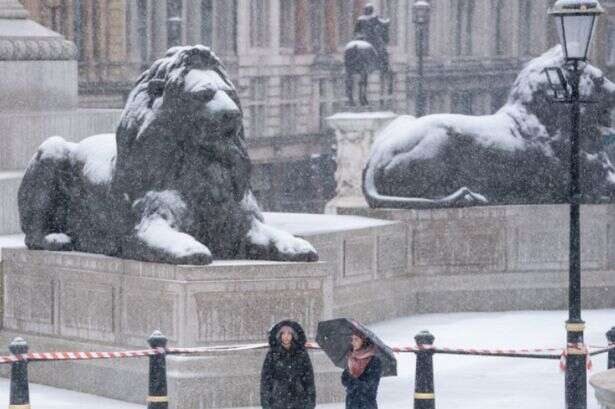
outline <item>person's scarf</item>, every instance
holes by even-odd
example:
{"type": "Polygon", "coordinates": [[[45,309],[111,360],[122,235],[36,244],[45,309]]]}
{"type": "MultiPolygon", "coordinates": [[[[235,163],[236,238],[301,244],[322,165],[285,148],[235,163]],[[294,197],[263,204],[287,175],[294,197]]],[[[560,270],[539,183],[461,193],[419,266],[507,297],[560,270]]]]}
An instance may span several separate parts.
{"type": "Polygon", "coordinates": [[[371,346],[354,351],[350,351],[348,354],[348,369],[351,376],[355,378],[359,378],[363,373],[375,353],[375,348],[372,344],[371,346]]]}

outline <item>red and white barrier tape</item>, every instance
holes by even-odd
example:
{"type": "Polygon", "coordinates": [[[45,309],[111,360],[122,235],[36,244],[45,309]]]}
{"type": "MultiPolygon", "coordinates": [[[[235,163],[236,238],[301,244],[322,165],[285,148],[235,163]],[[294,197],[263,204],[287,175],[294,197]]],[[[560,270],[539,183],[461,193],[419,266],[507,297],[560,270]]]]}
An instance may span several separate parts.
{"type": "Polygon", "coordinates": [[[566,363],[569,349],[574,349],[580,351],[581,353],[576,355],[584,355],[586,363],[585,364],[587,370],[590,371],[592,370],[593,366],[591,359],[589,348],[597,348],[606,350],[615,347],[615,345],[610,344],[607,348],[596,346],[585,345],[581,343],[567,343],[568,347],[561,352],[559,363],[560,369],[563,373],[566,369],[566,363]]]}
{"type": "MultiPolygon", "coordinates": [[[[58,361],[103,359],[126,358],[143,357],[164,354],[197,354],[215,352],[231,352],[260,349],[265,349],[270,346],[265,343],[255,343],[254,344],[226,345],[183,348],[177,347],[123,351],[103,352],[58,352],[30,353],[18,355],[10,355],[0,356],[0,364],[11,363],[25,360],[30,361],[58,361]]],[[[435,352],[491,355],[495,356],[502,355],[517,355],[538,354],[548,352],[560,352],[560,363],[565,369],[565,359],[568,349],[553,348],[519,349],[488,349],[436,347],[432,345],[423,345],[421,346],[397,346],[390,348],[397,353],[415,353],[427,350],[431,350],[435,352]]],[[[592,368],[589,356],[589,348],[596,349],[615,349],[615,344],[609,344],[608,347],[582,344],[568,344],[568,348],[579,349],[586,355],[588,369],[592,368]]],[[[317,342],[306,342],[305,346],[309,349],[321,349],[317,342]]]]}

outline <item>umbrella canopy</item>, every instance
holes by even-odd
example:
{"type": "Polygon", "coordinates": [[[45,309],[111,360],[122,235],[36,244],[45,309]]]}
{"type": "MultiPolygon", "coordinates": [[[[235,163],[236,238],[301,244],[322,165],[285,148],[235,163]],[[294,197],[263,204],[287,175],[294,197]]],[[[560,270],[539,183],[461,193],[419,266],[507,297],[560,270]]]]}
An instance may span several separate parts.
{"type": "Polygon", "coordinates": [[[347,364],[347,354],[350,349],[350,339],[353,332],[359,332],[375,346],[376,350],[375,355],[380,358],[382,366],[382,376],[397,376],[397,363],[393,351],[371,331],[363,325],[355,320],[342,318],[324,321],[320,321],[318,325],[316,341],[335,365],[341,368],[345,368],[347,364]]]}

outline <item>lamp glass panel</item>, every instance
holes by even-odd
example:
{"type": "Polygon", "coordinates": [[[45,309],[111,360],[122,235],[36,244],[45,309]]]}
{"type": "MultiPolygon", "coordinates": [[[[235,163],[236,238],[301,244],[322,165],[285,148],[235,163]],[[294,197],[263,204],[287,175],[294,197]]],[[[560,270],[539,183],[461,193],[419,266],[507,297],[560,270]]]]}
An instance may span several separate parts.
{"type": "Polygon", "coordinates": [[[577,59],[586,60],[594,29],[594,25],[595,15],[590,14],[588,15],[570,15],[558,16],[558,33],[568,59],[577,59]]]}
{"type": "Polygon", "coordinates": [[[553,69],[546,69],[545,71],[548,78],[550,84],[558,89],[564,89],[564,85],[561,80],[560,76],[558,74],[557,70],[553,69]]]}

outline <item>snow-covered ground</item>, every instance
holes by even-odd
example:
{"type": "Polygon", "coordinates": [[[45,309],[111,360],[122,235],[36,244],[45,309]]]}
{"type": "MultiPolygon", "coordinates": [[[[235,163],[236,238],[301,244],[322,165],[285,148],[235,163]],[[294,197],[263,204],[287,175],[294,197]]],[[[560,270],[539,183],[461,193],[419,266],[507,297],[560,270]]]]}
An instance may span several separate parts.
{"type": "MultiPolygon", "coordinates": [[[[442,355],[436,355],[434,361],[437,408],[442,409],[546,409],[564,407],[563,383],[564,376],[559,370],[557,360],[541,360],[442,355]]],[[[436,336],[436,345],[453,347],[518,348],[561,347],[565,339],[564,325],[566,311],[438,314],[421,315],[382,322],[370,327],[391,345],[414,344],[413,335],[426,328],[436,336]]],[[[92,396],[31,384],[31,402],[36,409],[76,409],[105,407],[111,409],[135,409],[143,406],[119,402],[92,396]]],[[[379,395],[380,409],[407,409],[412,407],[415,359],[413,354],[399,355],[398,366],[399,377],[382,379],[379,395]]],[[[615,310],[587,310],[582,313],[587,324],[586,343],[592,345],[602,345],[606,344],[604,333],[615,324],[615,310]]],[[[0,402],[8,403],[9,385],[7,380],[0,379],[0,402]]],[[[592,358],[595,372],[604,370],[606,363],[606,354],[592,358]]],[[[588,386],[588,409],[599,409],[592,388],[588,386]]],[[[319,405],[322,409],[343,409],[343,403],[319,405]]]]}

